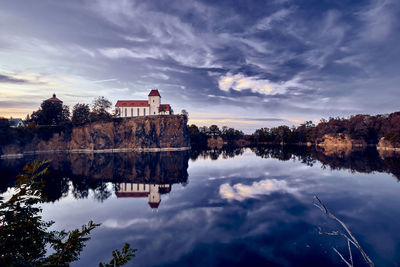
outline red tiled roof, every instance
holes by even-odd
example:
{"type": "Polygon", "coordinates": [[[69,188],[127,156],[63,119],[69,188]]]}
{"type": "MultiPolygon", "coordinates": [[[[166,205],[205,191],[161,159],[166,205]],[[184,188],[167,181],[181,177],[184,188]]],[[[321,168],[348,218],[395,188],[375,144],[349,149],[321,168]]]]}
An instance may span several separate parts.
{"type": "Polygon", "coordinates": [[[55,94],[53,94],[53,97],[46,100],[45,101],[57,102],[61,102],[62,104],[62,101],[61,100],[57,98],[55,94]]]}
{"type": "Polygon", "coordinates": [[[148,96],[160,96],[161,97],[158,90],[151,90],[151,91],[148,96]]]}
{"type": "Polygon", "coordinates": [[[149,105],[148,101],[146,100],[118,100],[115,106],[118,107],[148,107],[149,105]]]}
{"type": "Polygon", "coordinates": [[[147,197],[149,193],[145,192],[117,192],[116,195],[119,198],[127,197],[136,198],[143,197],[147,197]]]}
{"type": "Polygon", "coordinates": [[[159,112],[168,111],[170,111],[170,105],[168,104],[161,104],[159,107],[159,112]]]}
{"type": "Polygon", "coordinates": [[[153,209],[157,209],[159,206],[159,201],[158,203],[150,202],[148,203],[151,208],[153,209]]]}

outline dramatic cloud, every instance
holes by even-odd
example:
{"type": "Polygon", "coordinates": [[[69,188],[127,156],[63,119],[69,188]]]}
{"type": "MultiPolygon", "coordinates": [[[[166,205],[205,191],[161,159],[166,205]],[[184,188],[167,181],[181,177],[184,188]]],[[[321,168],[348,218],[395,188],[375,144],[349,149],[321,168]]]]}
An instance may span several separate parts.
{"type": "Polygon", "coordinates": [[[307,87],[299,83],[297,78],[287,81],[280,83],[274,83],[268,80],[257,77],[246,77],[242,74],[238,74],[234,75],[229,74],[225,76],[222,76],[219,80],[219,88],[224,91],[228,91],[231,89],[237,91],[249,90],[255,93],[264,94],[266,95],[283,94],[290,88],[307,88],[307,87]]]}
{"type": "MultiPolygon", "coordinates": [[[[0,39],[0,101],[9,101],[9,96],[21,92],[34,95],[39,102],[27,108],[34,109],[50,94],[55,92],[70,106],[81,100],[72,95],[104,95],[114,103],[119,99],[144,98],[151,87],[160,89],[164,101],[171,104],[176,112],[186,108],[190,114],[203,113],[201,120],[207,124],[215,113],[227,113],[226,118],[261,118],[292,118],[287,124],[291,125],[293,121],[318,120],[322,117],[346,116],[358,113],[384,113],[397,111],[399,98],[400,38],[400,2],[393,0],[369,0],[354,2],[333,2],[328,5],[319,1],[271,1],[238,3],[178,0],[173,2],[124,0],[111,2],[104,0],[91,1],[37,2],[22,1],[3,1],[0,13],[0,25],[4,25],[0,39]],[[37,76],[16,75],[29,72],[37,76]],[[37,95],[40,88],[42,95],[37,95]]],[[[232,125],[250,132],[261,126],[272,127],[274,121],[265,120],[262,126],[258,120],[238,120],[232,125]]],[[[0,115],[7,114],[0,105],[0,115]]]]}
{"type": "Polygon", "coordinates": [[[13,83],[17,84],[26,83],[29,82],[23,79],[19,79],[5,75],[0,74],[0,83],[13,83]]]}

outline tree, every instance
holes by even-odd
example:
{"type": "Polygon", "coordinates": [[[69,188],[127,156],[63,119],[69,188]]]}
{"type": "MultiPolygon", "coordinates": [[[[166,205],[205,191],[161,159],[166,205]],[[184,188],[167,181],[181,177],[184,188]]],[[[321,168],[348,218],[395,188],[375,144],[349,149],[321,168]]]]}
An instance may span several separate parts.
{"type": "Polygon", "coordinates": [[[112,103],[107,99],[103,96],[102,96],[95,99],[92,104],[92,110],[90,114],[91,119],[94,120],[108,120],[112,118],[112,116],[109,112],[109,110],[112,106],[112,103]]]}
{"type": "Polygon", "coordinates": [[[184,108],[181,112],[182,116],[183,115],[188,119],[189,118],[189,114],[184,108]]]}
{"type": "MultiPolygon", "coordinates": [[[[89,240],[91,231],[101,224],[96,224],[91,221],[79,229],[68,231],[63,230],[59,231],[48,231],[48,229],[54,222],[44,222],[39,214],[42,210],[39,205],[45,201],[47,197],[41,192],[45,184],[43,177],[48,174],[48,161],[42,162],[35,161],[24,166],[24,173],[17,176],[15,194],[5,202],[0,196],[0,249],[1,253],[0,266],[67,266],[72,262],[78,260],[81,252],[85,246],[85,242],[89,240]]],[[[129,247],[126,243],[121,252],[117,250],[113,252],[113,259],[109,262],[115,266],[120,266],[126,263],[135,256],[136,250],[129,247]]]]}
{"type": "Polygon", "coordinates": [[[200,133],[201,133],[205,135],[209,135],[210,133],[210,131],[208,127],[207,126],[203,126],[199,128],[200,133]]]}
{"type": "Polygon", "coordinates": [[[216,125],[211,125],[209,128],[210,132],[212,136],[217,136],[221,134],[221,132],[218,126],[216,125]]]}
{"type": "Polygon", "coordinates": [[[0,118],[0,145],[5,144],[11,140],[12,140],[12,136],[10,127],[10,123],[8,119],[1,117],[0,118]]]}
{"type": "Polygon", "coordinates": [[[69,120],[70,114],[69,107],[65,105],[62,105],[62,102],[48,101],[43,101],[40,108],[32,113],[31,118],[32,121],[39,125],[59,125],[62,123],[68,122],[69,120]]]}
{"type": "Polygon", "coordinates": [[[72,123],[75,124],[84,124],[90,121],[90,112],[89,105],[87,104],[81,104],[77,103],[73,108],[72,115],[72,123]]]}
{"type": "Polygon", "coordinates": [[[122,251],[115,250],[112,252],[113,258],[109,263],[100,263],[99,266],[102,267],[110,267],[121,266],[125,264],[130,260],[136,256],[134,253],[138,250],[136,249],[131,249],[129,244],[127,242],[122,249],[122,251]]]}

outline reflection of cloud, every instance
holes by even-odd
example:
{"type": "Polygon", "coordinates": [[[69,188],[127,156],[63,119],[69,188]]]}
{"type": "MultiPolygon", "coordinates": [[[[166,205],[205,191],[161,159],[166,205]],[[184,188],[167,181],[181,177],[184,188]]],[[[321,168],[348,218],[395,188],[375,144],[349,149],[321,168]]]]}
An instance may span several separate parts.
{"type": "Polygon", "coordinates": [[[136,218],[138,219],[133,219],[125,221],[123,220],[112,219],[108,219],[104,222],[102,224],[103,227],[121,229],[127,228],[129,227],[136,224],[146,224],[150,222],[150,220],[149,219],[141,218],[136,218]]]}
{"type": "Polygon", "coordinates": [[[256,198],[260,195],[268,195],[274,192],[280,192],[295,193],[297,190],[288,186],[286,181],[282,180],[270,179],[266,179],[258,182],[255,182],[251,185],[244,185],[240,183],[236,184],[232,186],[227,183],[221,185],[219,191],[221,197],[229,200],[232,199],[241,201],[247,198],[256,198]]]}

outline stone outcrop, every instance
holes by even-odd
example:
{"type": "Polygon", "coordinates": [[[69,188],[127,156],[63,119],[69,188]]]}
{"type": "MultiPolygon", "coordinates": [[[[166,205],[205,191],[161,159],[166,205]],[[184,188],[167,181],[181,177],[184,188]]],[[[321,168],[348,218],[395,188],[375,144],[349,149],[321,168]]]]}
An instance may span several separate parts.
{"type": "Polygon", "coordinates": [[[48,140],[42,139],[35,135],[31,141],[23,145],[10,144],[2,147],[1,151],[3,155],[23,153],[52,152],[62,151],[79,152],[102,152],[125,151],[148,151],[171,150],[182,150],[190,147],[190,141],[187,126],[187,120],[185,116],[179,115],[170,115],[168,116],[154,116],[127,118],[121,118],[110,121],[103,122],[99,121],[73,127],[71,131],[63,131],[53,134],[48,140]]]}
{"type": "Polygon", "coordinates": [[[327,155],[343,155],[341,156],[349,155],[352,151],[364,148],[368,145],[364,140],[360,140],[352,139],[349,135],[345,134],[338,134],[334,136],[326,134],[321,139],[316,142],[317,149],[327,155]]]}
{"type": "Polygon", "coordinates": [[[367,144],[364,140],[360,140],[352,139],[349,135],[345,134],[338,134],[334,136],[326,134],[325,134],[322,139],[317,142],[317,145],[323,147],[350,147],[348,148],[357,147],[363,147],[367,146],[367,144]]]}

